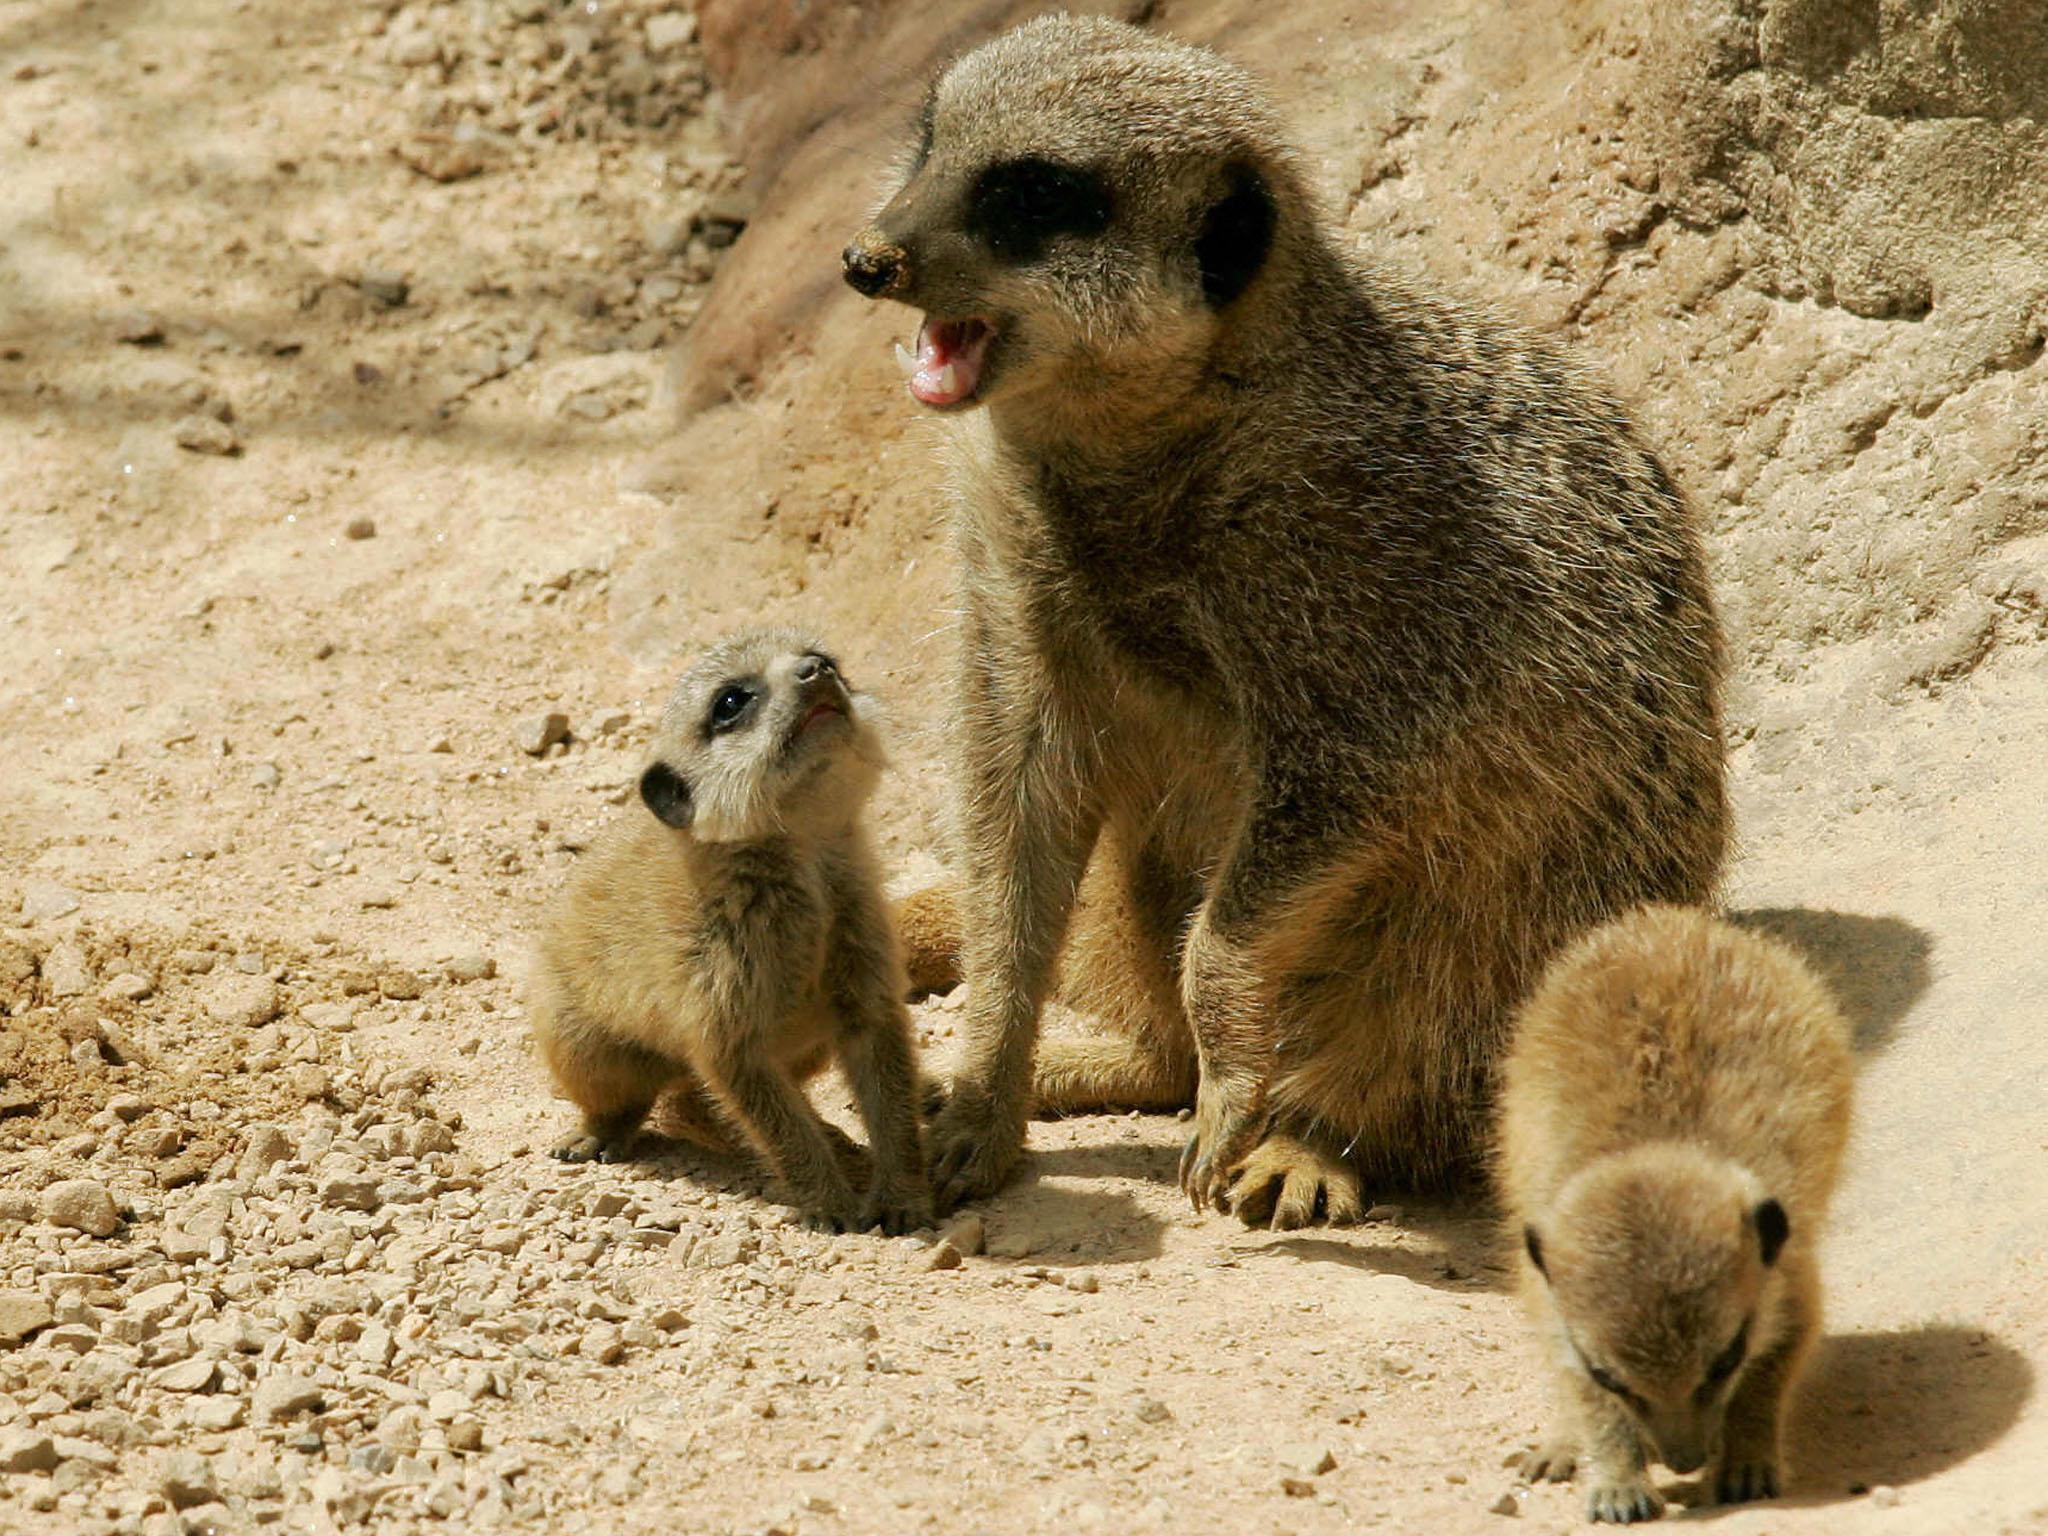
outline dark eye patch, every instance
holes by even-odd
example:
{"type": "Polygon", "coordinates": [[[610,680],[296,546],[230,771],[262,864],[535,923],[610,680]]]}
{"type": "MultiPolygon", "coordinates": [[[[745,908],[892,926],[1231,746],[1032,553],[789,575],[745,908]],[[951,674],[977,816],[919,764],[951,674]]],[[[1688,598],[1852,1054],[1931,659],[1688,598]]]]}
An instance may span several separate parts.
{"type": "Polygon", "coordinates": [[[1016,262],[1036,261],[1049,241],[1061,235],[1093,236],[1106,229],[1112,216],[1109,194],[1101,178],[1091,171],[1033,157],[995,163],[981,173],[968,197],[967,230],[1001,260],[1016,262]]]}

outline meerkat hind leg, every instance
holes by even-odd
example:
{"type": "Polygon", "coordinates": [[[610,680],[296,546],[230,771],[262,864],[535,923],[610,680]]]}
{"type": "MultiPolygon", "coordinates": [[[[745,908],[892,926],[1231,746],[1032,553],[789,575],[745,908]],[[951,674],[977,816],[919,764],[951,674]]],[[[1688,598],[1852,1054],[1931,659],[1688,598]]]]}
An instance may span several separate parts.
{"type": "Polygon", "coordinates": [[[1279,1231],[1296,1230],[1319,1222],[1334,1226],[1355,1224],[1363,1219],[1364,1207],[1361,1180],[1339,1150],[1316,1139],[1277,1132],[1269,1134],[1242,1164],[1228,1192],[1229,1207],[1246,1225],[1279,1231]]]}
{"type": "Polygon", "coordinates": [[[675,1080],[689,1076],[685,1065],[637,1045],[593,1033],[566,1042],[550,1044],[549,1057],[559,1083],[584,1114],[582,1128],[553,1147],[553,1156],[564,1162],[618,1162],[626,1159],[638,1129],[661,1093],[675,1080]]]}
{"type": "Polygon", "coordinates": [[[1034,1070],[1034,1109],[1039,1115],[1064,1115],[1116,1109],[1168,1112],[1186,1107],[1193,1098],[1196,1072],[1191,1042],[1178,1051],[1160,1039],[1113,1035],[1045,1039],[1040,1044],[1034,1070]]]}

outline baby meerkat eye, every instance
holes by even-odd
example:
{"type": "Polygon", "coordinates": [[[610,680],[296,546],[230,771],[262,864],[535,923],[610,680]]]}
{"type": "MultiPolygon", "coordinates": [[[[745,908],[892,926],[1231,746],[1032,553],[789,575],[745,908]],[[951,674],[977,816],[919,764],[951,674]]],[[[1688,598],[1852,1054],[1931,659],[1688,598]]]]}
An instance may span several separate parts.
{"type": "Polygon", "coordinates": [[[709,716],[710,729],[714,732],[721,732],[730,728],[738,722],[755,696],[753,690],[743,685],[733,684],[722,688],[714,699],[709,716]]]}
{"type": "Polygon", "coordinates": [[[1038,259],[1048,241],[1060,235],[1093,236],[1107,228],[1112,210],[1106,184],[1092,171],[1034,157],[998,162],[984,170],[968,196],[967,230],[1001,260],[1026,262],[1038,259]]]}
{"type": "Polygon", "coordinates": [[[1706,1386],[1711,1387],[1718,1386],[1732,1376],[1742,1363],[1746,1355],[1747,1339],[1747,1322],[1745,1321],[1729,1344],[1714,1361],[1709,1368],[1706,1378],[1706,1386]]]}
{"type": "Polygon", "coordinates": [[[1609,1371],[1604,1368],[1587,1363],[1585,1367],[1589,1376],[1596,1386],[1629,1404],[1640,1405],[1641,1399],[1609,1371]]]}

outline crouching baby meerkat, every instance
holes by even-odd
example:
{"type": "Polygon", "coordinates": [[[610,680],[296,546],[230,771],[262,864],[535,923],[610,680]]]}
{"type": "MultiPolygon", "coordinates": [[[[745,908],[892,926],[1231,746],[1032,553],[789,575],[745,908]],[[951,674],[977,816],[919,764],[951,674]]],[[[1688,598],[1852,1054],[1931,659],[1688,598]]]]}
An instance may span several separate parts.
{"type": "Polygon", "coordinates": [[[1521,1012],[1504,1069],[1498,1173],[1515,1240],[1522,1250],[1521,1289],[1558,1373],[1564,1423],[1523,1467],[1529,1478],[1584,1475],[1592,1520],[1626,1522],[1655,1518],[1664,1506],[1645,1474],[1651,1458],[1683,1474],[1715,1461],[1712,1488],[1723,1503],[1776,1496],[1781,1488],[1780,1412],[1819,1331],[1821,1304],[1816,1245],[1849,1131],[1853,1068],[1848,1028],[1826,988],[1788,948],[1695,910],[1650,906],[1594,932],[1560,957],[1521,1012]]]}
{"type": "Polygon", "coordinates": [[[583,1112],[583,1128],[555,1150],[565,1161],[620,1158],[657,1097],[672,1091],[685,1134],[715,1147],[731,1145],[728,1127],[786,1183],[797,1206],[830,1228],[907,1231],[928,1223],[930,1207],[903,971],[877,868],[859,817],[885,761],[864,697],[850,691],[834,660],[808,638],[784,629],[735,635],[710,649],[684,676],[662,716],[653,758],[639,780],[640,805],[586,854],[543,926],[533,1001],[533,1033],[557,1085],[583,1112]],[[871,1175],[851,1142],[817,1116],[800,1086],[835,1056],[851,1085],[872,1146],[871,1175]]]}
{"type": "Polygon", "coordinates": [[[962,1063],[932,1142],[942,1202],[988,1194],[1018,1162],[1029,1111],[1196,1105],[1181,1181],[1194,1202],[1281,1227],[1357,1218],[1363,1178],[1418,1186],[1466,1180],[1483,1169],[1489,1097],[1511,1011],[1561,944],[1642,901],[1702,902],[1712,894],[1725,842],[1718,633],[1693,515],[1621,411],[1553,347],[1480,310],[1427,293],[1349,253],[1255,82],[1215,54],[1103,18],[1031,21],[961,57],[936,81],[888,200],[842,256],[854,288],[925,311],[907,362],[912,397],[945,416],[963,592],[957,719],[961,953],[970,989],[962,1063]],[[1055,976],[1094,1035],[1038,1046],[1039,1015],[1055,976]]]}

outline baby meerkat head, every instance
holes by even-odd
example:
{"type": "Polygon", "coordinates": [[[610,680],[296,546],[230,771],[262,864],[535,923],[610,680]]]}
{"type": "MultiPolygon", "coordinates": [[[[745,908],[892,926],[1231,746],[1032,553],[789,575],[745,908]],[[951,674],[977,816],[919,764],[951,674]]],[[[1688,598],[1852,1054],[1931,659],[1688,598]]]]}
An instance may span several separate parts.
{"type": "Polygon", "coordinates": [[[1565,1364],[1624,1405],[1667,1466],[1679,1473],[1693,1472],[1717,1451],[1727,1401],[1748,1360],[1768,1346],[1776,1266],[1791,1231],[1785,1211],[1745,1169],[1694,1147],[1665,1142],[1610,1156],[1587,1167],[1564,1186],[1553,1210],[1532,1220],[1523,1233],[1528,1258],[1550,1288],[1561,1330],[1556,1343],[1565,1364]]]}
{"type": "Polygon", "coordinates": [[[1266,276],[1306,200],[1277,121],[1248,75],[1210,52],[1101,18],[1047,17],[1022,25],[957,60],[931,88],[896,192],[842,255],[846,280],[865,295],[895,299],[926,311],[913,354],[901,352],[914,398],[935,409],[954,409],[1049,388],[1143,402],[1172,394],[1199,376],[1221,328],[1266,276]]]}
{"type": "Polygon", "coordinates": [[[825,834],[849,827],[877,782],[884,757],[867,698],[851,692],[835,660],[809,637],[784,628],[746,631],[713,645],[684,675],[663,714],[653,761],[641,775],[641,800],[658,819],[704,842],[739,842],[786,834],[825,834]]]}

